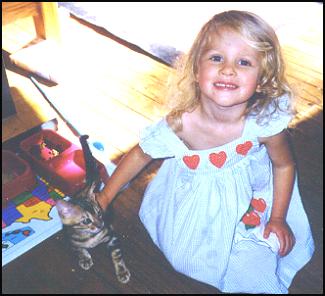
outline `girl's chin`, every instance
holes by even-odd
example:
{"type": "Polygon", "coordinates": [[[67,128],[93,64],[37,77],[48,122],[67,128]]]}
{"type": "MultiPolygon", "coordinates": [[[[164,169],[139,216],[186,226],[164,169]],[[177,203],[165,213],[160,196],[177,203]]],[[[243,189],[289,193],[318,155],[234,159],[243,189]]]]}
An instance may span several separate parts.
{"type": "Polygon", "coordinates": [[[211,100],[216,104],[214,105],[218,106],[220,108],[228,108],[236,106],[240,106],[246,104],[248,100],[238,100],[238,97],[235,98],[237,99],[229,98],[220,98],[211,100]]]}

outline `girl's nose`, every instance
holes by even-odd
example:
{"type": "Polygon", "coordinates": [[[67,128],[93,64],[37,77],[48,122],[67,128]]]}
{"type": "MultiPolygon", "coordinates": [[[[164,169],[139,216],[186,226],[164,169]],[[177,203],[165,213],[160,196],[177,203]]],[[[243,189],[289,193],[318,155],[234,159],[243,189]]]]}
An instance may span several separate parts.
{"type": "Polygon", "coordinates": [[[234,67],[229,63],[225,63],[221,69],[220,68],[220,73],[225,76],[234,76],[236,73],[234,67]]]}

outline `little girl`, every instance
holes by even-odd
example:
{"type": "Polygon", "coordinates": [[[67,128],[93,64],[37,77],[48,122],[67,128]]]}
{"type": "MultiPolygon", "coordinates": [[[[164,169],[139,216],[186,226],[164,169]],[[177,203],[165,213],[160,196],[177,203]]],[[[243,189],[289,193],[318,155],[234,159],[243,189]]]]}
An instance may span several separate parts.
{"type": "Polygon", "coordinates": [[[105,209],[123,185],[133,178],[153,159],[161,158],[165,159],[155,178],[147,187],[139,214],[154,243],[158,246],[176,270],[198,280],[214,286],[224,292],[261,293],[287,293],[294,276],[310,259],[315,249],[309,225],[298,190],[294,162],[289,147],[285,130],[292,116],[290,104],[291,91],[284,77],[284,67],[278,40],[273,29],[260,18],[252,13],[237,11],[229,11],[215,15],[200,31],[183,65],[181,75],[171,90],[170,97],[174,105],[172,111],[165,117],[144,129],[140,136],[140,141],[122,160],[105,187],[97,196],[98,203],[105,209]]]}

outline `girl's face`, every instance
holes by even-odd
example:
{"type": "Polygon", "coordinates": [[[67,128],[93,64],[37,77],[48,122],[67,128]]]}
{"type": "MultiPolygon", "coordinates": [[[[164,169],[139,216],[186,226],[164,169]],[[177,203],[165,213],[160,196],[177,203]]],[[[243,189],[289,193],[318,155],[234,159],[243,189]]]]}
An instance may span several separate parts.
{"type": "Polygon", "coordinates": [[[220,107],[231,107],[243,104],[245,107],[248,100],[256,91],[262,70],[261,65],[262,56],[259,52],[247,44],[240,34],[233,31],[224,29],[213,37],[200,58],[198,67],[197,80],[200,88],[201,94],[200,98],[202,103],[212,101],[220,107]]]}

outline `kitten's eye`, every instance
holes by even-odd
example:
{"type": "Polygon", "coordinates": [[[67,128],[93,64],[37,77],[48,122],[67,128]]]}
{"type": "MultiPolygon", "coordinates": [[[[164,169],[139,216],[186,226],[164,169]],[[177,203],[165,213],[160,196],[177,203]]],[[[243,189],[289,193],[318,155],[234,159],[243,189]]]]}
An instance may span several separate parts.
{"type": "Polygon", "coordinates": [[[214,55],[210,57],[210,60],[214,62],[221,62],[223,60],[221,56],[219,55],[214,55]]]}
{"type": "Polygon", "coordinates": [[[88,224],[92,223],[91,219],[87,218],[85,219],[81,222],[85,225],[89,225],[88,224]]]}
{"type": "Polygon", "coordinates": [[[239,61],[239,64],[242,66],[251,66],[252,65],[250,61],[242,59],[239,61]]]}

